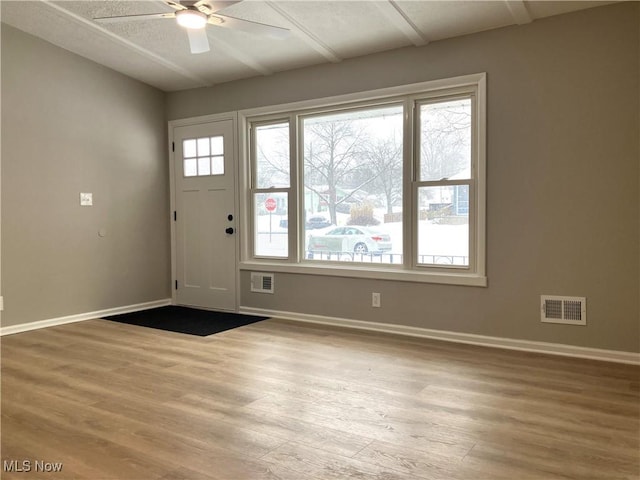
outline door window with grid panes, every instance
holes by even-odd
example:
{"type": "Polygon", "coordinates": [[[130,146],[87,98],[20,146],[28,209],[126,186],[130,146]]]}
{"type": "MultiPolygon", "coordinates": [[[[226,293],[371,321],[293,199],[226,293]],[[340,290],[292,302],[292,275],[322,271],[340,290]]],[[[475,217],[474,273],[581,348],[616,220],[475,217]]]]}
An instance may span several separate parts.
{"type": "Polygon", "coordinates": [[[224,175],[224,142],[222,136],[214,136],[212,137],[205,137],[183,140],[183,171],[185,177],[220,175],[224,175]]]}

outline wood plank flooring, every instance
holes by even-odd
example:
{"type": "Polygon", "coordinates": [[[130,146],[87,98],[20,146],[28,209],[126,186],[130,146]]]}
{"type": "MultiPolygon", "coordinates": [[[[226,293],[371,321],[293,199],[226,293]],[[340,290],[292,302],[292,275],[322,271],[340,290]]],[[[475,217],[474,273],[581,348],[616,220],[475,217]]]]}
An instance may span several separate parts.
{"type": "Polygon", "coordinates": [[[1,436],[3,479],[259,480],[266,479],[299,480],[352,479],[408,480],[581,479],[640,479],[640,367],[501,350],[326,327],[309,326],[272,319],[204,338],[96,320],[1,337],[1,436]],[[60,472],[41,472],[43,462],[63,464],[60,472]]]}

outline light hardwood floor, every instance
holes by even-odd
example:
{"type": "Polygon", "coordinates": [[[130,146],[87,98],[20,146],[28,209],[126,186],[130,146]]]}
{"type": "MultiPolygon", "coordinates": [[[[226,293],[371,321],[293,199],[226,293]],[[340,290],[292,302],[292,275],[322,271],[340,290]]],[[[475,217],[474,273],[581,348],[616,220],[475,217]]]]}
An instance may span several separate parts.
{"type": "Polygon", "coordinates": [[[31,472],[2,473],[2,478],[188,480],[208,479],[241,480],[407,479],[487,480],[500,479],[640,479],[639,367],[633,366],[501,350],[324,327],[313,327],[273,319],[203,338],[96,320],[1,337],[1,366],[2,452],[3,468],[12,460],[31,460],[31,472]],[[60,473],[35,473],[36,461],[63,463],[60,473]]]}

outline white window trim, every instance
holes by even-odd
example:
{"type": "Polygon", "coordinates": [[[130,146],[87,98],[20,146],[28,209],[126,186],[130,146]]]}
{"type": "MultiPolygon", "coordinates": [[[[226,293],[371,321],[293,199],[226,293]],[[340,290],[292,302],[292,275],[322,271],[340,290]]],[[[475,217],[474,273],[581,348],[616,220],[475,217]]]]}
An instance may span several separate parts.
{"type": "MultiPolygon", "coordinates": [[[[243,196],[249,196],[249,211],[244,213],[254,219],[253,211],[254,207],[253,202],[253,193],[283,193],[287,194],[287,209],[296,216],[292,216],[291,229],[297,229],[297,203],[291,201],[293,196],[294,185],[290,183],[288,187],[273,187],[263,188],[251,187],[251,178],[249,178],[247,182],[249,186],[248,190],[240,193],[243,196]]],[[[294,120],[292,115],[286,116],[279,115],[272,118],[268,118],[255,123],[257,128],[264,125],[270,125],[289,122],[290,133],[289,158],[290,178],[294,178],[292,172],[296,172],[295,157],[291,152],[295,145],[295,139],[291,138],[294,131],[291,124],[294,120]]],[[[288,242],[288,257],[261,257],[265,260],[283,262],[291,262],[291,252],[295,251],[295,245],[292,246],[292,240],[289,235],[288,242]]],[[[256,154],[249,149],[248,154],[248,168],[251,173],[251,177],[256,176],[257,161],[256,154]]],[[[250,246],[252,245],[256,235],[254,223],[249,221],[248,229],[243,231],[249,232],[246,241],[250,246]]],[[[253,128],[247,138],[250,145],[255,140],[256,128],[253,128]]]]}
{"type": "MultiPolygon", "coordinates": [[[[239,265],[240,270],[266,271],[340,277],[376,279],[469,286],[487,286],[486,264],[486,72],[369,91],[238,111],[239,129],[239,175],[238,180],[242,231],[248,233],[241,236],[240,260],[239,265]],[[306,263],[296,257],[290,236],[289,259],[263,259],[253,258],[251,248],[253,235],[252,198],[249,185],[251,168],[248,127],[255,118],[261,121],[270,118],[291,118],[291,153],[295,150],[298,126],[295,117],[300,111],[312,109],[316,111],[325,108],[340,108],[341,104],[354,104],[358,102],[374,102],[396,97],[414,96],[420,99],[438,95],[439,91],[471,87],[476,89],[476,113],[477,137],[472,142],[477,150],[476,183],[473,189],[476,210],[475,229],[471,246],[475,263],[473,271],[424,267],[412,265],[412,269],[388,267],[379,268],[357,264],[331,263],[306,263]]],[[[411,162],[406,161],[407,155],[411,156],[415,147],[413,136],[413,115],[411,108],[404,121],[411,124],[410,128],[405,127],[405,182],[412,183],[411,162]]],[[[413,185],[405,189],[405,207],[412,205],[405,213],[405,217],[413,215],[413,197],[413,185]]],[[[289,198],[289,207],[297,208],[298,199],[289,198]]],[[[292,178],[298,174],[296,162],[292,161],[292,178]]],[[[411,245],[405,244],[403,251],[410,251],[411,245]]],[[[404,242],[414,242],[413,238],[407,238],[404,242]]],[[[297,211],[294,216],[297,220],[297,211]]]]}

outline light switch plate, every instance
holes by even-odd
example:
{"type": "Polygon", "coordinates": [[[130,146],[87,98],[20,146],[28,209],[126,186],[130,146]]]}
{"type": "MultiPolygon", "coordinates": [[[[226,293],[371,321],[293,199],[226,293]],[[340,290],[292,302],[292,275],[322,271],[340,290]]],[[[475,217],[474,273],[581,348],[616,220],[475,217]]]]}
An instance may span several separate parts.
{"type": "Polygon", "coordinates": [[[92,193],[80,193],[80,205],[83,206],[91,206],[93,205],[92,198],[92,193]]]}

